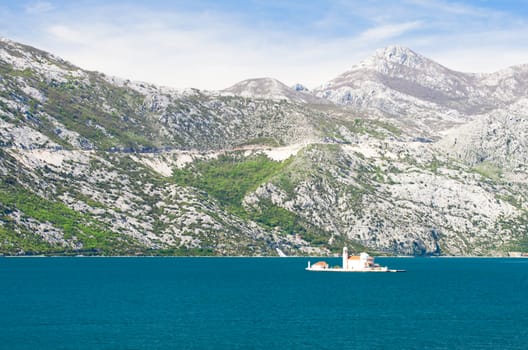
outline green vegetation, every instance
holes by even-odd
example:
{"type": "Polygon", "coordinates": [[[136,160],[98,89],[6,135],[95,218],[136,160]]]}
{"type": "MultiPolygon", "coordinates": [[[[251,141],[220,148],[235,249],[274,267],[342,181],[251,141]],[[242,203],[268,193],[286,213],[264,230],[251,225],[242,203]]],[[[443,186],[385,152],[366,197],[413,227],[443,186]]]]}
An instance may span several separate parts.
{"type": "MultiPolygon", "coordinates": [[[[496,229],[484,227],[487,223],[479,215],[461,214],[472,229],[484,232],[481,236],[504,233],[519,240],[512,243],[511,250],[528,251],[528,220],[522,184],[509,184],[498,166],[486,161],[476,165],[471,174],[464,163],[444,162],[442,157],[427,160],[401,146],[392,148],[390,139],[402,135],[402,131],[391,124],[330,105],[314,106],[232,96],[213,96],[196,91],[181,96],[145,86],[146,94],[129,87],[111,83],[98,73],[84,72],[79,77],[77,68],[31,48],[24,47],[39,62],[64,69],[63,74],[47,75],[32,69],[18,70],[6,62],[0,62],[1,92],[0,119],[13,125],[38,131],[65,149],[95,149],[88,168],[85,172],[83,160],[66,157],[60,167],[51,163],[34,166],[31,157],[16,148],[38,149],[45,141],[29,138],[19,147],[16,135],[3,135],[0,147],[10,146],[9,151],[0,151],[0,254],[80,254],[216,255],[232,253],[251,254],[273,250],[274,238],[257,238],[243,231],[256,223],[263,229],[293,241],[289,235],[299,235],[314,246],[327,247],[338,253],[344,244],[357,252],[366,248],[314,226],[311,222],[319,222],[326,227],[334,219],[338,230],[348,225],[340,215],[323,206],[347,209],[347,218],[369,222],[377,207],[369,203],[378,200],[399,206],[399,192],[389,188],[399,177],[392,174],[415,172],[427,176],[448,177],[461,184],[477,186],[496,196],[497,204],[511,203],[521,215],[507,217],[496,222],[496,229]],[[301,149],[295,158],[278,163],[262,155],[245,156],[241,153],[225,155],[215,159],[195,162],[175,171],[172,179],[165,178],[137,160],[141,156],[127,152],[162,150],[166,148],[209,150],[227,149],[252,145],[275,147],[301,141],[303,136],[323,141],[301,149]],[[280,188],[280,204],[264,192],[253,205],[241,205],[245,197],[267,182],[280,188]],[[341,147],[367,138],[373,140],[380,162],[360,153],[353,154],[354,147],[341,147]],[[122,232],[132,228],[135,234],[147,234],[152,248],[146,248],[122,232]],[[81,202],[96,210],[79,209],[85,213],[76,212],[61,202],[60,198],[81,202]],[[311,194],[303,191],[313,191],[313,205],[290,207],[311,194]],[[173,182],[200,190],[187,192],[173,186],[173,182]],[[121,227],[119,232],[113,232],[110,227],[121,227]],[[391,158],[393,151],[399,155],[397,160],[391,158]]],[[[462,200],[447,203],[447,211],[431,203],[409,202],[413,207],[396,208],[395,215],[405,215],[405,221],[430,225],[428,221],[441,220],[462,211],[462,200]],[[417,206],[418,212],[428,205],[434,216],[407,217],[407,211],[417,206]]],[[[475,245],[467,236],[475,234],[458,231],[463,248],[469,252],[475,245]]],[[[486,244],[479,248],[491,250],[493,241],[474,236],[486,244]]],[[[15,49],[11,54],[23,58],[22,53],[15,49]]],[[[388,220],[385,211],[377,221],[388,220]]],[[[430,183],[418,180],[424,188],[430,183]]],[[[404,176],[401,186],[407,186],[404,176]]]]}
{"type": "Polygon", "coordinates": [[[171,248],[151,250],[147,250],[145,253],[146,256],[215,256],[218,254],[211,248],[191,248],[180,247],[176,248],[171,248]]]}
{"type": "Polygon", "coordinates": [[[287,165],[288,161],[282,163],[273,161],[264,155],[257,155],[247,158],[240,154],[233,154],[229,155],[223,155],[215,159],[208,161],[199,161],[192,164],[183,169],[176,169],[173,174],[174,181],[179,184],[185,186],[191,186],[203,190],[216,199],[222,204],[232,211],[239,213],[242,211],[242,200],[245,195],[267,181],[287,165]]]}
{"type": "Polygon", "coordinates": [[[247,158],[240,154],[231,154],[222,156],[209,161],[200,161],[181,169],[174,170],[173,178],[179,184],[185,186],[191,186],[202,190],[220,202],[230,212],[244,219],[253,220],[270,229],[278,228],[283,234],[306,234],[307,230],[303,221],[298,215],[274,204],[269,200],[262,200],[257,208],[246,210],[242,205],[242,200],[246,194],[256,189],[260,185],[270,180],[292,161],[276,162],[261,154],[252,156],[247,158]]]}
{"type": "Polygon", "coordinates": [[[525,253],[528,253],[528,234],[525,234],[524,237],[520,238],[517,243],[516,247],[518,251],[525,253]]]}
{"type": "Polygon", "coordinates": [[[372,121],[372,123],[380,128],[385,130],[395,136],[401,136],[402,134],[402,130],[401,130],[395,126],[387,122],[379,120],[374,120],[376,121],[372,121]]]}
{"type": "Polygon", "coordinates": [[[435,157],[433,157],[433,158],[429,164],[429,169],[432,173],[437,174],[439,169],[443,164],[435,157]]]}
{"type": "Polygon", "coordinates": [[[259,208],[248,213],[252,219],[266,227],[271,228],[280,227],[283,232],[289,234],[296,234],[307,231],[299,223],[300,219],[297,215],[281,207],[275,205],[268,199],[264,199],[259,202],[259,208]]]}
{"type": "Polygon", "coordinates": [[[396,127],[386,122],[364,118],[345,116],[337,116],[329,114],[320,114],[317,123],[317,127],[322,133],[326,137],[327,141],[342,144],[348,144],[351,142],[350,135],[369,135],[378,139],[384,139],[388,136],[400,136],[403,132],[396,127]]]}
{"type": "Polygon", "coordinates": [[[21,253],[29,255],[34,254],[39,254],[43,252],[52,252],[55,248],[38,236],[23,227],[18,226],[13,218],[8,215],[13,211],[1,203],[0,204],[0,255],[8,255],[21,253]]]}
{"type": "Polygon", "coordinates": [[[140,123],[133,118],[144,117],[140,111],[145,97],[134,90],[121,87],[113,86],[94,73],[89,73],[88,81],[72,76],[67,77],[67,81],[47,80],[31,69],[16,70],[8,65],[0,64],[0,75],[4,77],[21,77],[30,86],[41,92],[47,99],[43,102],[36,100],[20,89],[19,84],[15,81],[6,80],[5,84],[9,85],[9,95],[4,97],[11,99],[15,98],[26,102],[29,108],[24,114],[17,110],[9,110],[18,117],[30,123],[32,127],[41,132],[67,149],[69,145],[56,134],[56,127],[46,118],[41,117],[46,114],[56,119],[68,129],[77,132],[88,141],[83,147],[90,147],[90,142],[96,148],[105,150],[115,147],[131,149],[139,149],[160,146],[156,141],[159,137],[158,133],[159,127],[144,120],[140,123]]]}
{"type": "Polygon", "coordinates": [[[136,243],[125,236],[119,235],[107,229],[105,225],[71,209],[62,203],[43,198],[30,192],[12,181],[5,181],[0,184],[0,210],[1,220],[5,225],[0,231],[0,240],[6,243],[1,245],[1,253],[8,254],[13,252],[13,247],[28,254],[39,254],[63,252],[65,253],[102,254],[117,255],[115,254],[135,253],[136,243]],[[42,223],[47,222],[64,233],[64,239],[69,242],[82,243],[82,248],[78,250],[69,247],[53,246],[43,241],[40,237],[26,232],[22,236],[14,233],[16,225],[9,215],[15,210],[19,210],[27,217],[42,223]]]}
{"type": "Polygon", "coordinates": [[[518,209],[522,209],[523,208],[522,203],[520,199],[512,195],[506,195],[496,194],[495,197],[498,200],[504,201],[510,204],[516,208],[518,209]]]}
{"type": "Polygon", "coordinates": [[[517,233],[517,239],[512,241],[508,248],[509,251],[518,251],[524,253],[528,253],[528,210],[523,209],[522,213],[523,214],[516,218],[503,219],[499,223],[502,229],[517,233]]]}
{"type": "Polygon", "coordinates": [[[377,120],[372,120],[361,118],[357,118],[352,121],[344,124],[351,131],[358,134],[367,134],[375,138],[384,139],[387,135],[391,134],[395,136],[400,136],[402,132],[396,127],[386,122],[381,121],[377,120]]]}
{"type": "Polygon", "coordinates": [[[473,170],[477,173],[484,177],[495,181],[499,181],[500,180],[502,176],[502,172],[500,168],[496,165],[490,162],[482,162],[474,167],[473,170]]]}
{"type": "Polygon", "coordinates": [[[279,147],[284,145],[279,141],[273,138],[267,137],[259,137],[257,138],[251,139],[241,144],[240,146],[256,145],[260,145],[272,147],[279,147]]]}
{"type": "Polygon", "coordinates": [[[41,84],[40,89],[47,96],[47,100],[42,109],[56,118],[70,130],[74,130],[101,149],[109,149],[113,147],[139,148],[144,147],[152,147],[155,146],[142,135],[154,132],[143,126],[138,126],[133,123],[123,123],[117,115],[104,110],[99,103],[94,103],[94,100],[103,100],[122,115],[134,115],[142,100],[138,94],[128,90],[114,87],[92,77],[94,85],[88,84],[74,80],[63,83],[41,84]]]}
{"type": "MultiPolygon", "coordinates": [[[[226,210],[239,217],[246,220],[251,220],[258,223],[263,227],[272,230],[277,230],[282,234],[297,234],[314,246],[328,247],[332,252],[339,252],[345,242],[341,237],[335,236],[329,245],[331,234],[314,226],[295,213],[276,205],[269,199],[261,198],[256,207],[244,209],[242,202],[245,195],[253,191],[266,182],[272,182],[281,187],[285,186],[285,191],[293,191],[294,185],[291,180],[288,169],[294,160],[291,158],[283,162],[273,161],[264,155],[256,155],[245,157],[241,153],[220,156],[216,159],[205,161],[198,161],[181,169],[176,169],[173,174],[173,179],[180,185],[194,187],[204,191],[206,195],[214,197],[226,210]]],[[[346,241],[349,245],[354,243],[346,241]]],[[[360,246],[356,244],[358,251],[360,246]]]]}

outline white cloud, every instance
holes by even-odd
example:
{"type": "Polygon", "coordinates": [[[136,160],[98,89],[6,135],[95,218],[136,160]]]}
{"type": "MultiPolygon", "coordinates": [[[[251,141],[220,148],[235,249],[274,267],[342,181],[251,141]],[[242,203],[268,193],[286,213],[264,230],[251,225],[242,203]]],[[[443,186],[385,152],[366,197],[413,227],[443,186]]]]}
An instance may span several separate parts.
{"type": "Polygon", "coordinates": [[[53,25],[47,28],[47,32],[53,36],[57,40],[62,42],[79,43],[83,43],[83,36],[80,32],[65,25],[59,25],[53,25]]]}
{"type": "Polygon", "coordinates": [[[44,1],[37,1],[28,4],[25,6],[25,10],[27,13],[34,14],[44,13],[50,11],[54,9],[54,7],[50,2],[44,1]]]}
{"type": "Polygon", "coordinates": [[[503,14],[499,11],[495,10],[491,10],[462,3],[449,1],[431,0],[407,0],[407,2],[421,7],[426,8],[431,11],[436,11],[435,15],[439,15],[439,12],[443,13],[447,13],[453,15],[462,15],[474,17],[488,17],[503,14]]]}
{"type": "Polygon", "coordinates": [[[497,16],[492,28],[487,28],[487,22],[472,18],[470,25],[462,20],[466,15],[447,14],[438,9],[436,17],[430,6],[446,3],[437,1],[412,0],[421,3],[422,10],[413,10],[406,14],[401,7],[396,22],[393,16],[372,18],[365,15],[375,11],[363,3],[356,11],[366,17],[348,20],[349,12],[335,9],[329,14],[321,14],[320,19],[332,18],[332,22],[312,23],[313,31],[280,30],[273,26],[254,25],[238,15],[205,11],[200,12],[172,11],[158,12],[136,7],[110,6],[86,9],[81,7],[59,14],[39,16],[40,21],[31,22],[32,31],[18,37],[22,41],[52,52],[84,68],[122,77],[182,88],[222,89],[246,78],[271,76],[290,84],[297,82],[313,87],[333,78],[364,58],[374,53],[375,49],[396,43],[407,46],[434,59],[451,68],[468,71],[476,70],[487,71],[528,61],[528,46],[527,27],[518,24],[508,18],[497,16]],[[336,35],[331,35],[333,19],[340,22],[336,35]]]}
{"type": "Polygon", "coordinates": [[[460,34],[443,35],[438,35],[430,37],[431,42],[423,46],[423,52],[442,64],[452,69],[468,72],[493,72],[513,65],[528,64],[528,38],[525,33],[528,32],[528,26],[520,26],[517,28],[508,30],[502,29],[460,34]]]}
{"type": "Polygon", "coordinates": [[[504,50],[488,48],[471,48],[467,49],[455,49],[447,53],[440,52],[430,55],[444,65],[452,69],[460,71],[477,73],[482,72],[494,72],[523,62],[528,64],[528,49],[504,50]]]}
{"type": "Polygon", "coordinates": [[[385,24],[375,27],[369,29],[363,32],[359,36],[358,40],[371,41],[377,41],[391,39],[402,35],[407,32],[420,28],[422,25],[422,21],[413,21],[411,22],[402,23],[396,24],[385,24]]]}

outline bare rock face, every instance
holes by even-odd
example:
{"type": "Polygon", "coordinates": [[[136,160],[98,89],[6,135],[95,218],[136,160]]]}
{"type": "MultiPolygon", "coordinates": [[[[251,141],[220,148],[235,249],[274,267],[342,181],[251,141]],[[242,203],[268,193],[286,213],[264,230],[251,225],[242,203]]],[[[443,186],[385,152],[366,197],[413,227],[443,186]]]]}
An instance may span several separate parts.
{"type": "Polygon", "coordinates": [[[528,66],[516,66],[491,74],[472,74],[453,71],[406,48],[391,45],[312,92],[297,84],[293,89],[272,78],[249,79],[222,91],[177,90],[85,71],[45,52],[4,39],[0,40],[0,254],[156,254],[273,255],[277,246],[290,255],[331,254],[345,245],[392,254],[429,255],[503,255],[512,250],[526,251],[528,224],[528,118],[528,66]],[[176,172],[185,170],[186,177],[177,179],[176,172]]]}
{"type": "Polygon", "coordinates": [[[253,98],[260,98],[274,100],[285,100],[291,102],[315,104],[329,104],[328,100],[319,98],[309,93],[306,88],[298,84],[293,89],[287,86],[278,80],[271,78],[258,78],[256,79],[250,79],[242,81],[226,89],[222,90],[222,94],[232,95],[253,98]]]}
{"type": "Polygon", "coordinates": [[[374,111],[393,120],[401,126],[413,128],[424,135],[437,136],[442,131],[469,121],[478,115],[504,108],[522,97],[526,95],[528,66],[518,66],[490,74],[473,74],[453,71],[409,49],[397,46],[392,46],[377,51],[375,55],[363,61],[348,71],[312,91],[317,96],[328,99],[337,104],[358,108],[369,112],[374,111]]]}
{"type": "Polygon", "coordinates": [[[297,157],[286,177],[295,184],[287,193],[280,186],[280,180],[274,185],[267,184],[248,196],[245,201],[254,206],[260,201],[270,200],[280,206],[297,213],[317,227],[384,252],[400,254],[451,254],[456,255],[479,254],[495,254],[506,247],[507,243],[516,240],[519,233],[501,226],[504,221],[523,226],[523,213],[518,202],[507,200],[514,194],[525,196],[524,184],[499,184],[476,172],[437,153],[434,144],[426,143],[389,142],[371,139],[355,145],[339,146],[325,144],[313,145],[297,157]]]}
{"type": "Polygon", "coordinates": [[[438,147],[448,154],[474,166],[485,163],[494,165],[506,173],[515,173],[519,175],[527,175],[528,149],[528,99],[522,99],[507,107],[482,116],[467,124],[452,129],[447,132],[444,138],[439,141],[438,147]]]}

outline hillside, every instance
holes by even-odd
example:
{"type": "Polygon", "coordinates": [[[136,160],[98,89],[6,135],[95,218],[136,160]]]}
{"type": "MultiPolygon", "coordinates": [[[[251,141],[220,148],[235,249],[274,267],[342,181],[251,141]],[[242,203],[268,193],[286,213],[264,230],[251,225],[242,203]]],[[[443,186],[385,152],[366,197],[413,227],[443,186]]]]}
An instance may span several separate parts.
{"type": "Polygon", "coordinates": [[[348,71],[322,85],[314,91],[315,95],[328,99],[339,105],[349,106],[378,115],[422,135],[438,139],[442,132],[456,125],[463,124],[480,115],[504,108],[526,96],[528,72],[528,66],[519,66],[488,74],[478,74],[457,72],[449,69],[407,48],[395,45],[379,50],[372,56],[354,66],[348,71]]]}
{"type": "Polygon", "coordinates": [[[116,78],[80,69],[48,53],[4,39],[0,42],[0,254],[192,255],[275,255],[277,246],[290,255],[331,254],[344,246],[391,254],[487,254],[500,255],[512,251],[527,251],[526,120],[525,67],[519,67],[486,76],[453,72],[406,49],[389,48],[316,92],[298,91],[272,79],[246,81],[222,92],[184,91],[116,78]],[[374,81],[380,92],[366,99],[365,88],[374,81]],[[345,89],[350,98],[339,97],[345,89]],[[444,90],[442,97],[431,91],[444,90]]]}
{"type": "Polygon", "coordinates": [[[257,98],[275,100],[285,100],[289,102],[295,102],[307,104],[328,104],[332,103],[325,99],[319,98],[303,90],[304,87],[300,86],[299,89],[290,88],[278,80],[270,78],[259,78],[255,79],[249,79],[238,83],[226,89],[222,90],[222,93],[229,96],[230,95],[252,98],[257,98]]]}

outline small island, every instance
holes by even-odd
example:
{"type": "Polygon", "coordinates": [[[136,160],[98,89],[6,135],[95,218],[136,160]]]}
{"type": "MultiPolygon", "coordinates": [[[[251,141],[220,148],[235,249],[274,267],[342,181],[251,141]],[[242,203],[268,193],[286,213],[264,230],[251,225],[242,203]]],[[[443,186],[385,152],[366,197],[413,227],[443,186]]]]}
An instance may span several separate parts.
{"type": "Polygon", "coordinates": [[[312,264],[309,261],[306,270],[311,271],[346,272],[405,272],[405,270],[390,269],[386,266],[381,266],[375,263],[373,258],[368,253],[364,252],[357,256],[349,256],[347,247],[343,247],[343,260],[342,267],[336,267],[330,268],[328,263],[324,261],[320,261],[312,264]]]}

